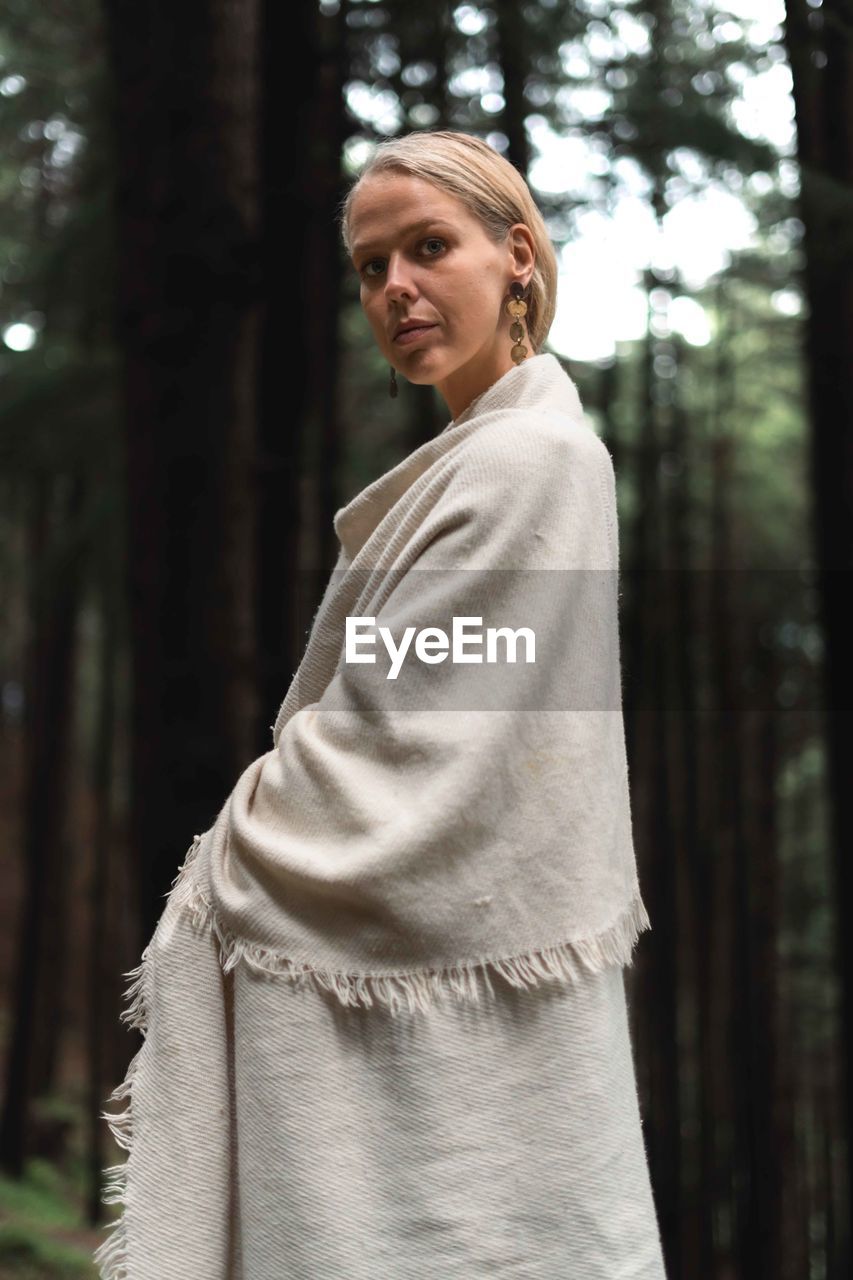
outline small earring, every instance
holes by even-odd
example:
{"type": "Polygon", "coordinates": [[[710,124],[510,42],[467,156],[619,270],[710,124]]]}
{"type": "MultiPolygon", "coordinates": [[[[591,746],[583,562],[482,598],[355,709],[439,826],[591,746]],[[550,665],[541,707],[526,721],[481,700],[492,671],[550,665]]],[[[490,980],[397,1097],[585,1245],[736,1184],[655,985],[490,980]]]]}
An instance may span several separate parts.
{"type": "Polygon", "coordinates": [[[510,355],[517,366],[526,358],[529,349],[523,344],[524,332],[520,318],[526,315],[528,310],[527,303],[523,300],[529,291],[518,281],[513,281],[508,288],[512,298],[506,303],[505,310],[513,319],[510,329],[510,335],[513,340],[513,345],[510,355]]]}
{"type": "Polygon", "coordinates": [[[396,370],[394,366],[390,366],[389,396],[392,398],[396,398],[398,394],[398,387],[396,379],[396,370]]]}

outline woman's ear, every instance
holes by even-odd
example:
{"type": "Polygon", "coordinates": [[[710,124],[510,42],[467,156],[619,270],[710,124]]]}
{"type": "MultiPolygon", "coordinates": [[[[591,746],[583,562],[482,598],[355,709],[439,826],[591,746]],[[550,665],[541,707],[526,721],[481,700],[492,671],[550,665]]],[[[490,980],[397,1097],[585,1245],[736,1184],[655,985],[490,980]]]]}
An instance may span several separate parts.
{"type": "Polygon", "coordinates": [[[531,276],[535,265],[535,247],[532,234],[525,223],[516,223],[510,229],[510,249],[513,265],[513,270],[516,275],[525,276],[528,272],[531,276]]]}

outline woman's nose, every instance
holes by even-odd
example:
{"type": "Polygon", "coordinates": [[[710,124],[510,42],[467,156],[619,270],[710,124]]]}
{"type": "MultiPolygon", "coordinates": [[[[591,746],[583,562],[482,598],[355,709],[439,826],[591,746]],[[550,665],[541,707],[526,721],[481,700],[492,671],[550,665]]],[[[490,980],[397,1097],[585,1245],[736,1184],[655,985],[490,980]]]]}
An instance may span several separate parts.
{"type": "Polygon", "coordinates": [[[393,255],[389,258],[386,270],[386,281],[385,290],[386,296],[395,300],[403,296],[414,296],[415,289],[410,266],[402,255],[393,255]]]}

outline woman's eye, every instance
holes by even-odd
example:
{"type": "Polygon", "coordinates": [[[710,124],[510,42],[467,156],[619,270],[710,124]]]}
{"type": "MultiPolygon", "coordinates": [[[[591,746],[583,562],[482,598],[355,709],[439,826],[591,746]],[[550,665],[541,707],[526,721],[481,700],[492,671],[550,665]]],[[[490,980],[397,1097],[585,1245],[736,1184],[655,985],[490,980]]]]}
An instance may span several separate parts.
{"type": "Polygon", "coordinates": [[[361,274],[364,276],[373,276],[379,273],[384,268],[385,260],[381,258],[377,258],[366,261],[361,270],[361,274]],[[378,265],[378,272],[372,272],[370,268],[378,265]]]}
{"type": "MultiPolygon", "coordinates": [[[[384,260],[382,259],[373,259],[364,264],[362,271],[362,275],[373,279],[378,272],[374,273],[370,269],[373,265],[380,264],[380,270],[384,260]]],[[[430,237],[422,242],[423,246],[439,245],[439,251],[446,246],[444,240],[439,237],[430,237]]],[[[426,256],[437,256],[436,252],[428,252],[426,256]]]]}

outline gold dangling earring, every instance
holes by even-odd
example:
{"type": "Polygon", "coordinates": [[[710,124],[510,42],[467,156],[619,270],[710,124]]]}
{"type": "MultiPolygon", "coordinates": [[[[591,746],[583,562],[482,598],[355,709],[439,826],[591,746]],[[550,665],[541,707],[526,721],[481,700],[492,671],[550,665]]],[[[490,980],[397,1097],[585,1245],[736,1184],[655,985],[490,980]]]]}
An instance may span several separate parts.
{"type": "Polygon", "coordinates": [[[511,357],[516,365],[520,364],[526,357],[529,349],[523,344],[524,332],[521,322],[521,317],[526,316],[528,310],[527,303],[523,300],[529,291],[518,281],[513,281],[508,288],[512,298],[506,303],[505,310],[513,319],[510,329],[510,334],[514,344],[511,350],[511,357]]]}
{"type": "Polygon", "coordinates": [[[390,366],[389,396],[392,398],[396,398],[398,394],[398,388],[396,378],[396,370],[394,366],[390,366]]]}

